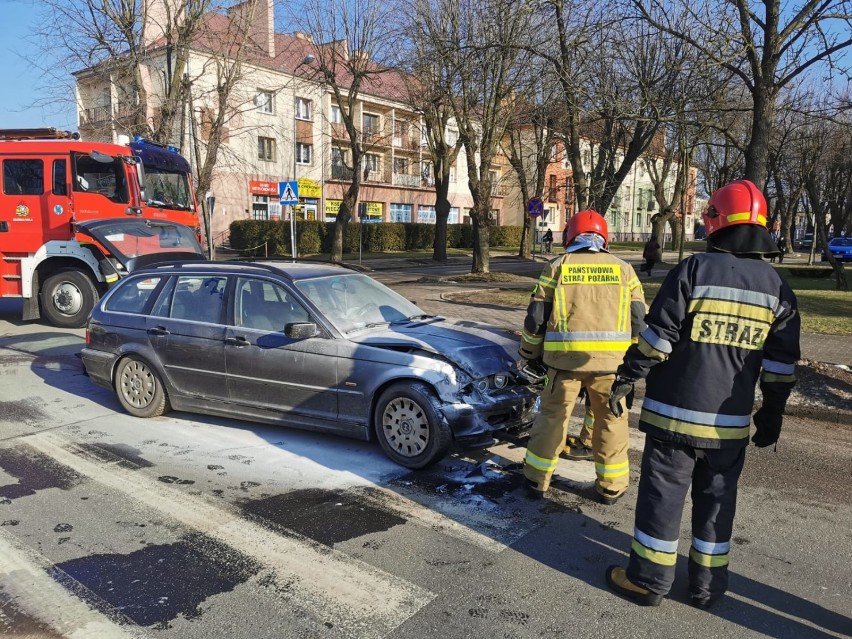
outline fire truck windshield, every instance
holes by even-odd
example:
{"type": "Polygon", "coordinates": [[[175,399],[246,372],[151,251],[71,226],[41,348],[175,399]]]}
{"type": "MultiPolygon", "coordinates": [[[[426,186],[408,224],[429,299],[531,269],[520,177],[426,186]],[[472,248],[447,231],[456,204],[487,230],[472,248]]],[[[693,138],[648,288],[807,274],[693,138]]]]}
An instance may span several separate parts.
{"type": "Polygon", "coordinates": [[[157,207],[176,210],[189,211],[193,210],[193,201],[187,174],[179,171],[171,171],[152,167],[143,164],[145,169],[145,196],[147,205],[157,207]]]}

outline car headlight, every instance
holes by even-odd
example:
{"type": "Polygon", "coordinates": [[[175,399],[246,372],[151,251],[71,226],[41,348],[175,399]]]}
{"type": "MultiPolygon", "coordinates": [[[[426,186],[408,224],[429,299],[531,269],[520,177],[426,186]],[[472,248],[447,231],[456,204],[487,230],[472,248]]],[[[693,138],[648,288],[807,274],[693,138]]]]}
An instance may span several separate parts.
{"type": "Polygon", "coordinates": [[[475,382],[475,387],[481,392],[487,391],[489,386],[488,379],[484,378],[479,380],[475,382]]]}
{"type": "Polygon", "coordinates": [[[499,389],[502,389],[506,387],[509,381],[508,375],[504,374],[496,374],[493,378],[494,382],[494,386],[499,389]]]}

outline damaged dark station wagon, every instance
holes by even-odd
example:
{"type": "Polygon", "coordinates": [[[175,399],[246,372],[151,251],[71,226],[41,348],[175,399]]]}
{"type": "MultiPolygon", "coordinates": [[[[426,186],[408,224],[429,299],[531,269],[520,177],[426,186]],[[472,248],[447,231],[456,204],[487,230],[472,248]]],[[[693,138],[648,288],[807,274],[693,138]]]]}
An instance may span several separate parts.
{"type": "Polygon", "coordinates": [[[452,448],[477,448],[491,444],[496,433],[519,431],[533,421],[536,393],[516,363],[518,336],[494,326],[430,315],[371,277],[343,267],[317,263],[267,262],[185,262],[164,264],[133,273],[110,290],[91,313],[82,360],[92,381],[114,390],[126,411],[138,417],[154,417],[173,409],[331,432],[363,439],[377,439],[388,457],[407,468],[423,468],[442,458],[452,448]]]}

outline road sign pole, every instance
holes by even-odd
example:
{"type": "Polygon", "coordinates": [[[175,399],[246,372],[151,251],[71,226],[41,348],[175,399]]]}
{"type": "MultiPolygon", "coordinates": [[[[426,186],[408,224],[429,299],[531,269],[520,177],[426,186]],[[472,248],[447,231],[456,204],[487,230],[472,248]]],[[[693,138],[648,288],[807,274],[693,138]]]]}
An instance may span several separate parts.
{"type": "Polygon", "coordinates": [[[290,218],[291,251],[292,260],[295,261],[297,257],[296,236],[296,227],[294,206],[291,204],[288,205],[290,218]]]}

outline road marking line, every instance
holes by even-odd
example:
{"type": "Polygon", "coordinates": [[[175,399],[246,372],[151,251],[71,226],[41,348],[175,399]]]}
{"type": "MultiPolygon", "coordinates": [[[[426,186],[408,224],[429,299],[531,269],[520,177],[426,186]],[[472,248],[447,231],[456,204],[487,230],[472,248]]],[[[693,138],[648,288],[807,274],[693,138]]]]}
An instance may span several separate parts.
{"type": "Polygon", "coordinates": [[[434,593],[331,548],[303,538],[295,533],[290,536],[278,534],[239,516],[221,505],[208,504],[204,497],[186,495],[178,489],[153,481],[136,471],[122,468],[116,464],[104,465],[90,461],[67,449],[72,443],[53,433],[40,433],[26,439],[28,444],[81,474],[150,507],[255,559],[292,582],[301,604],[317,612],[317,618],[334,617],[336,627],[353,636],[379,639],[412,616],[435,597],[434,593]]]}
{"type": "Polygon", "coordinates": [[[0,528],[0,589],[25,613],[69,639],[113,639],[143,636],[141,632],[134,632],[132,628],[123,629],[76,597],[49,576],[48,571],[53,566],[47,559],[23,544],[12,535],[0,528]]]}

